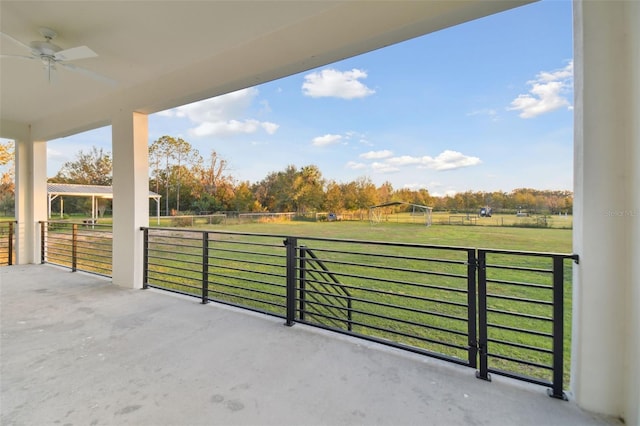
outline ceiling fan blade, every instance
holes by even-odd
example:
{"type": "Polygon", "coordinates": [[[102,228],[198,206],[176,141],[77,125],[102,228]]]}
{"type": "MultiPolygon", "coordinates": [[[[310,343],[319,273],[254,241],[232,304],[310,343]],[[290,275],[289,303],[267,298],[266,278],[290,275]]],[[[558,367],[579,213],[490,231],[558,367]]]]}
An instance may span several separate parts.
{"type": "Polygon", "coordinates": [[[40,59],[32,56],[16,55],[12,55],[0,54],[0,58],[13,58],[24,59],[33,60],[40,59]]]}
{"type": "Polygon", "coordinates": [[[3,32],[0,32],[0,34],[6,37],[14,42],[19,45],[30,51],[32,50],[30,46],[24,43],[8,34],[3,32]]]}
{"type": "Polygon", "coordinates": [[[86,46],[80,46],[72,48],[63,50],[55,53],[54,57],[56,61],[69,61],[88,58],[96,57],[98,56],[93,50],[86,46]]]}
{"type": "Polygon", "coordinates": [[[117,84],[114,80],[90,70],[77,66],[73,64],[61,63],[56,63],[59,65],[71,71],[80,73],[89,76],[95,80],[100,81],[109,85],[113,87],[117,84]]]}

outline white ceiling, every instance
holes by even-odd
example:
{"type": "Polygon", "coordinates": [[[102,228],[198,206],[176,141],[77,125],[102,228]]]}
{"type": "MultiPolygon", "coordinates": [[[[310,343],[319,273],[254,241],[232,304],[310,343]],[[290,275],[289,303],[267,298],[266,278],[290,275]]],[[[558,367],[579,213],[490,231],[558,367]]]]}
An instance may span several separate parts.
{"type": "MultiPolygon", "coordinates": [[[[32,140],[49,139],[108,124],[114,112],[120,109],[151,113],[254,85],[319,66],[523,4],[529,0],[501,1],[484,0],[454,1],[103,1],[2,1],[0,5],[0,30],[25,43],[42,38],[37,29],[44,26],[54,29],[59,35],[53,42],[65,49],[85,44],[98,54],[97,58],[78,60],[74,64],[103,75],[117,82],[114,87],[80,73],[58,68],[55,82],[49,83],[39,62],[7,57],[0,59],[0,137],[21,138],[30,125],[32,140]]],[[[29,55],[28,51],[8,38],[0,35],[0,53],[4,55],[29,55]]]]}

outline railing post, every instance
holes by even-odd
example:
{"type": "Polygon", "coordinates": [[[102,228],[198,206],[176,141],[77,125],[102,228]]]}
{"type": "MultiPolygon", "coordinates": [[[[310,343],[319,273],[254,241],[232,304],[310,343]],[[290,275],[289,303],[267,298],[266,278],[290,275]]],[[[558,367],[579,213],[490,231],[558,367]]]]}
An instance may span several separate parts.
{"type": "Polygon", "coordinates": [[[14,228],[14,224],[13,222],[9,222],[8,227],[8,266],[11,266],[13,263],[13,240],[14,228]]]}
{"type": "Polygon", "coordinates": [[[148,228],[142,228],[143,232],[143,278],[142,289],[148,289],[148,283],[149,261],[149,241],[148,228]]]}
{"type": "Polygon", "coordinates": [[[305,303],[306,281],[306,269],[307,265],[306,256],[307,248],[304,246],[300,246],[299,274],[299,282],[300,280],[299,289],[299,317],[301,321],[305,321],[305,303]]]}
{"type": "Polygon", "coordinates": [[[347,316],[348,320],[347,327],[348,331],[352,331],[353,326],[352,315],[352,298],[350,294],[347,294],[347,316]]]}
{"type": "Polygon", "coordinates": [[[209,232],[204,231],[202,235],[202,289],[201,304],[208,304],[208,284],[209,274],[208,270],[209,248],[209,232]]]}
{"type": "Polygon", "coordinates": [[[476,292],[477,283],[476,279],[477,269],[477,261],[475,253],[475,249],[467,249],[467,282],[468,286],[467,290],[468,328],[468,355],[469,365],[472,369],[477,367],[477,357],[478,349],[477,336],[476,317],[477,313],[476,306],[477,301],[476,292]]]}
{"type": "Polygon", "coordinates": [[[476,372],[476,377],[483,380],[492,381],[488,371],[488,351],[487,342],[488,338],[487,333],[487,300],[486,277],[486,252],[483,250],[478,250],[477,259],[477,272],[478,280],[477,284],[478,294],[478,333],[479,371],[476,372]]]}
{"type": "Polygon", "coordinates": [[[72,224],[72,272],[76,272],[77,262],[77,224],[73,223],[75,224],[72,224]]]}
{"type": "Polygon", "coordinates": [[[296,260],[297,238],[288,236],[284,243],[286,247],[286,285],[287,283],[286,292],[286,325],[291,326],[295,324],[296,298],[296,260]]]}
{"type": "Polygon", "coordinates": [[[46,232],[48,228],[48,226],[47,222],[41,221],[40,224],[40,250],[41,264],[45,264],[46,248],[46,232]]]}
{"type": "Polygon", "coordinates": [[[553,256],[553,378],[552,389],[548,389],[549,396],[559,399],[567,400],[567,397],[563,391],[563,367],[564,339],[563,335],[564,319],[564,296],[563,292],[564,276],[564,256],[553,256]]]}

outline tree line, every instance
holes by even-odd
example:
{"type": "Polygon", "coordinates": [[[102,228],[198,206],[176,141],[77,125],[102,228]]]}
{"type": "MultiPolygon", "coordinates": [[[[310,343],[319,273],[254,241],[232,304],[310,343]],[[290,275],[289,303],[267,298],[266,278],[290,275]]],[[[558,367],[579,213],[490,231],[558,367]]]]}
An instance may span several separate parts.
{"type": "MultiPolygon", "coordinates": [[[[252,212],[296,212],[301,214],[317,212],[350,212],[367,209],[371,206],[396,201],[433,207],[435,211],[475,212],[482,207],[489,206],[496,212],[516,212],[521,210],[544,214],[572,213],[573,196],[571,191],[554,191],[523,188],[508,192],[500,191],[489,192],[470,191],[444,196],[434,196],[426,189],[394,188],[389,181],[377,186],[367,177],[361,177],[349,182],[340,182],[324,178],[319,168],[315,165],[298,166],[290,165],[283,170],[272,172],[256,183],[236,179],[229,170],[229,163],[213,150],[205,158],[185,140],[164,135],[149,146],[149,188],[162,196],[161,214],[165,215],[210,213],[225,211],[252,212]]],[[[112,159],[110,153],[94,147],[88,152],[79,151],[74,160],[64,164],[50,182],[83,184],[112,185],[112,159]]],[[[81,198],[67,197],[65,201],[65,212],[90,210],[89,201],[81,198]]],[[[0,183],[0,190],[10,193],[13,188],[5,188],[4,183],[0,183]]],[[[392,209],[401,210],[407,207],[398,206],[392,209]]],[[[156,207],[154,202],[150,207],[154,212],[156,207]]],[[[0,201],[3,195],[0,191],[0,201]]]]}
{"type": "Polygon", "coordinates": [[[14,146],[13,141],[7,141],[9,142],[0,143],[0,216],[5,215],[13,212],[15,204],[14,197],[15,188],[14,179],[14,146]]]}

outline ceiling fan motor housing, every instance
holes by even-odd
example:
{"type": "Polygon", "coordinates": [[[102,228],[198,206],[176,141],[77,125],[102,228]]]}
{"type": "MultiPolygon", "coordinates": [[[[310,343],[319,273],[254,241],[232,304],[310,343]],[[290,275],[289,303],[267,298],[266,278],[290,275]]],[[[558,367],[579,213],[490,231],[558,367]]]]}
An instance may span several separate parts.
{"type": "Polygon", "coordinates": [[[54,56],[58,52],[62,50],[59,46],[56,45],[47,41],[31,41],[30,46],[36,55],[40,56],[44,55],[45,56],[54,56]]]}

